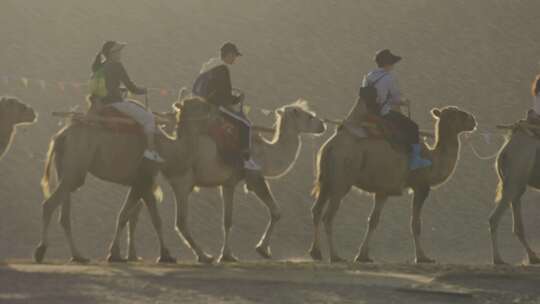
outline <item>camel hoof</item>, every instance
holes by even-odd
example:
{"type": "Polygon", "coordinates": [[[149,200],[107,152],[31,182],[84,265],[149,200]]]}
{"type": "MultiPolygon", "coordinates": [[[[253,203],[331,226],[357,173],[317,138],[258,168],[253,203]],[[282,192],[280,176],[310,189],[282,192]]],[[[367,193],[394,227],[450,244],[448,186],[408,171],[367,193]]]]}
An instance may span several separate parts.
{"type": "Polygon", "coordinates": [[[237,258],[231,254],[223,254],[219,257],[218,262],[219,263],[234,263],[238,262],[238,258],[237,258]]]}
{"type": "Polygon", "coordinates": [[[176,258],[172,257],[168,255],[163,255],[159,257],[158,257],[156,261],[156,263],[161,264],[176,264],[176,258]]]}
{"type": "Polygon", "coordinates": [[[43,260],[48,246],[41,244],[35,249],[33,256],[35,262],[38,263],[42,263],[43,260]]]}
{"type": "Polygon", "coordinates": [[[198,256],[198,262],[202,264],[212,264],[214,261],[214,257],[210,255],[206,254],[202,254],[204,255],[198,256]]]}
{"type": "Polygon", "coordinates": [[[90,259],[84,257],[78,256],[74,256],[70,259],[70,263],[79,264],[88,264],[90,261],[90,259]]]}
{"type": "Polygon", "coordinates": [[[503,260],[499,258],[500,259],[494,259],[493,261],[493,265],[497,266],[501,266],[508,265],[508,263],[507,263],[503,260]]]}
{"type": "Polygon", "coordinates": [[[106,259],[107,262],[110,263],[127,263],[127,259],[125,259],[119,256],[120,255],[109,254],[106,259]]]}
{"type": "Polygon", "coordinates": [[[375,261],[367,256],[360,256],[360,255],[356,257],[354,261],[357,263],[372,263],[375,261]]]}
{"type": "Polygon", "coordinates": [[[529,257],[529,264],[531,265],[540,264],[540,258],[539,258],[536,256],[533,256],[529,257]]]}
{"type": "Polygon", "coordinates": [[[426,257],[417,257],[415,260],[415,264],[434,264],[436,261],[433,259],[426,257]]]}
{"type": "Polygon", "coordinates": [[[309,253],[311,257],[314,261],[321,261],[323,257],[322,256],[321,250],[318,248],[311,248],[309,251],[309,253]]]}
{"type": "Polygon", "coordinates": [[[270,259],[272,258],[272,254],[270,248],[266,246],[260,246],[260,245],[255,248],[257,253],[263,258],[266,259],[270,259]]]}
{"type": "Polygon", "coordinates": [[[143,262],[144,259],[143,258],[136,255],[129,255],[126,260],[129,262],[143,262]]]}
{"type": "Polygon", "coordinates": [[[346,260],[338,256],[332,256],[330,259],[330,263],[345,263],[346,261],[346,260]]]}

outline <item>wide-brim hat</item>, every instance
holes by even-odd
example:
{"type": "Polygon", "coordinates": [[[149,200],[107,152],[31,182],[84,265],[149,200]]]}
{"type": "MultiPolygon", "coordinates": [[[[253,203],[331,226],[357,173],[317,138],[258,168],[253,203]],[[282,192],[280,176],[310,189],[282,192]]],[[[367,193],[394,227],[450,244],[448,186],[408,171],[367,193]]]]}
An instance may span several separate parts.
{"type": "Polygon", "coordinates": [[[392,65],[402,60],[402,57],[394,54],[388,49],[378,50],[374,58],[375,61],[379,66],[392,65]]]}
{"type": "Polygon", "coordinates": [[[110,52],[117,52],[123,49],[127,44],[128,43],[115,41],[114,45],[111,47],[110,52]]]}

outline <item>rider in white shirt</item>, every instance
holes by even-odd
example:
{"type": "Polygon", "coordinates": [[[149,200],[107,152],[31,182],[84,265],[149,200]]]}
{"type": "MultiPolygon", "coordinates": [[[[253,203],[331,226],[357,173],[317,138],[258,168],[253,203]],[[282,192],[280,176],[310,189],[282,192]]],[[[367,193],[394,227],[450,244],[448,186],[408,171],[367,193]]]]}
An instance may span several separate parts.
{"type": "Polygon", "coordinates": [[[377,102],[379,109],[379,113],[375,113],[399,128],[400,134],[397,136],[399,141],[411,147],[409,163],[409,169],[414,170],[428,167],[432,165],[430,160],[421,157],[422,145],[420,144],[419,127],[415,122],[401,113],[400,106],[404,103],[401,98],[401,94],[398,85],[396,76],[392,72],[395,64],[399,62],[402,58],[399,56],[392,54],[390,50],[384,49],[376,53],[375,60],[378,67],[367,74],[363,80],[362,87],[366,87],[370,86],[375,88],[377,92],[377,102]]]}

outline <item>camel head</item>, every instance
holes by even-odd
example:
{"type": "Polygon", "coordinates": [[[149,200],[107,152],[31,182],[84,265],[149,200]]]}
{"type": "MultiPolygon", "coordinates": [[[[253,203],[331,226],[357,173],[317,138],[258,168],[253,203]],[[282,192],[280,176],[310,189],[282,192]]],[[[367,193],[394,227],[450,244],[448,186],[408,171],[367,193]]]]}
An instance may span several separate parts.
{"type": "Polygon", "coordinates": [[[14,125],[29,124],[35,123],[37,119],[37,115],[33,109],[29,106],[22,102],[16,98],[12,97],[0,97],[0,114],[1,120],[8,121],[14,125]]]}
{"type": "Polygon", "coordinates": [[[314,112],[310,110],[307,101],[303,100],[299,100],[291,104],[284,106],[276,110],[276,114],[280,123],[285,123],[289,128],[295,125],[297,132],[302,133],[320,135],[324,133],[326,129],[325,123],[319,118],[318,118],[314,112]]]}
{"type": "Polygon", "coordinates": [[[471,114],[456,107],[452,106],[448,106],[441,109],[434,108],[431,112],[433,116],[437,121],[437,126],[438,130],[442,132],[446,132],[455,134],[459,134],[463,132],[471,132],[475,131],[477,124],[475,117],[471,114]]]}

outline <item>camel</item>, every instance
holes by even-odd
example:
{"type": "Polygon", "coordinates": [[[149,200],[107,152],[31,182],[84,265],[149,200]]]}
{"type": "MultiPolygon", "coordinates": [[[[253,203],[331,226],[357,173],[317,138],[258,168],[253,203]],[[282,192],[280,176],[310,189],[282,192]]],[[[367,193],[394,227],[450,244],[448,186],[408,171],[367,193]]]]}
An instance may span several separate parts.
{"type": "Polygon", "coordinates": [[[459,135],[463,132],[473,132],[476,127],[475,118],[470,114],[455,107],[446,107],[442,109],[433,109],[431,113],[435,119],[436,141],[434,146],[424,148],[424,155],[433,161],[432,167],[409,172],[407,154],[394,148],[386,139],[360,138],[352,132],[347,131],[349,124],[358,124],[366,110],[358,110],[363,103],[359,100],[349,115],[340,131],[336,132],[321,148],[318,154],[317,165],[318,172],[313,193],[316,199],[312,207],[312,213],[314,229],[313,241],[309,253],[314,260],[321,260],[319,223],[324,222],[331,262],[343,262],[333,243],[333,221],[343,198],[353,186],[374,195],[373,208],[369,217],[366,232],[355,261],[368,263],[372,261],[369,256],[369,243],[378,224],[383,207],[389,196],[398,196],[406,189],[410,189],[414,194],[412,202],[411,230],[414,242],[416,263],[430,263],[435,262],[424,253],[420,243],[421,223],[421,213],[424,202],[432,188],[442,184],[451,177],[459,157],[460,145],[459,135]]]}
{"type": "MultiPolygon", "coordinates": [[[[194,98],[175,105],[180,114],[176,141],[163,136],[158,137],[159,152],[166,161],[160,169],[172,188],[175,195],[177,207],[176,229],[179,235],[193,249],[201,263],[213,263],[213,257],[205,253],[196,245],[187,227],[187,197],[195,185],[186,186],[185,182],[189,177],[198,176],[197,186],[206,187],[226,182],[222,191],[225,198],[224,217],[227,229],[222,261],[233,259],[228,246],[228,232],[232,223],[232,194],[235,184],[244,178],[240,171],[227,166],[220,160],[213,140],[197,132],[204,130],[211,117],[212,107],[206,103],[194,98]],[[218,170],[212,170],[214,164],[218,170]]],[[[74,151],[81,143],[90,141],[92,148],[85,147],[86,160],[98,147],[109,146],[99,150],[99,161],[70,171],[75,171],[69,175],[79,177],[69,183],[67,189],[74,189],[82,183],[77,182],[87,171],[103,179],[121,184],[127,184],[132,186],[117,220],[117,228],[110,249],[108,261],[126,261],[121,258],[118,242],[120,233],[129,221],[129,243],[132,244],[137,217],[140,210],[139,198],[142,197],[149,211],[160,242],[160,256],[157,262],[175,262],[163,242],[160,218],[156,210],[156,200],[149,189],[152,183],[144,180],[134,185],[132,181],[137,172],[136,164],[142,152],[140,139],[107,135],[102,132],[98,135],[89,134],[84,138],[79,134],[74,134],[78,141],[63,145],[66,150],[71,146],[74,151]],[[119,153],[112,150],[127,152],[122,155],[131,154],[121,163],[115,163],[114,155],[119,153]],[[123,171],[123,178],[115,176],[123,171]],[[127,151],[138,151],[134,154],[127,151]]],[[[293,160],[298,155],[299,145],[298,133],[292,137],[290,131],[320,133],[324,132],[324,124],[307,110],[307,103],[296,103],[277,110],[278,120],[278,131],[282,133],[272,141],[263,146],[255,144],[255,156],[267,153],[276,159],[266,172],[276,177],[290,169],[291,164],[282,162],[276,151],[287,154],[294,153],[293,160]],[[292,151],[289,141],[296,142],[296,150],[292,151]],[[285,166],[278,172],[279,165],[285,166]]],[[[42,261],[47,245],[47,227],[53,208],[63,201],[62,209],[67,208],[66,212],[62,210],[61,219],[72,253],[72,260],[76,262],[88,261],[80,255],[73,242],[70,231],[69,216],[69,196],[62,187],[66,174],[61,174],[60,183],[51,197],[44,202],[44,219],[42,239],[34,254],[36,261],[42,261]],[[61,189],[60,199],[51,199],[61,189]]],[[[248,177],[250,188],[266,203],[272,214],[271,220],[260,247],[262,252],[270,256],[268,242],[275,222],[279,216],[279,211],[264,180],[260,176],[248,177]]],[[[77,152],[68,157],[64,151],[55,152],[57,143],[64,135],[65,130],[59,133],[53,141],[49,159],[55,155],[56,167],[62,170],[70,165],[63,164],[77,152]],[[59,155],[63,161],[58,162],[59,155]]],[[[137,259],[134,246],[129,245],[128,261],[137,259]]],[[[96,130],[86,130],[81,133],[94,133],[96,130]]],[[[72,159],[71,163],[81,163],[81,160],[72,159]]],[[[44,187],[49,182],[44,178],[44,187]]],[[[264,168],[269,166],[263,163],[264,168]]]]}
{"type": "MultiPolygon", "coordinates": [[[[254,134],[252,151],[253,157],[262,167],[262,175],[244,174],[242,169],[234,168],[224,163],[218,154],[213,140],[206,136],[198,137],[196,145],[197,155],[194,168],[184,176],[175,177],[171,180],[180,212],[177,219],[177,230],[182,235],[185,242],[193,251],[199,262],[211,263],[214,258],[201,249],[192,237],[187,224],[188,210],[188,198],[194,187],[220,187],[223,204],[223,228],[224,240],[218,262],[234,262],[238,260],[233,254],[229,245],[230,233],[232,226],[232,218],[234,194],[235,187],[245,179],[248,186],[268,209],[270,219],[263,234],[255,248],[257,253],[264,258],[271,258],[270,241],[272,233],[276,223],[280,218],[281,212],[273,197],[266,179],[278,179],[287,174],[292,168],[299,154],[301,147],[301,134],[308,134],[321,135],[326,129],[324,122],[320,119],[310,110],[306,101],[300,100],[294,103],[281,107],[275,111],[276,120],[275,125],[275,131],[271,140],[266,140],[254,134]]],[[[128,240],[129,260],[137,260],[137,256],[131,256],[135,251],[133,239],[134,227],[130,227],[130,236],[128,240]]],[[[138,208],[130,219],[130,225],[136,225],[138,208]]]]}
{"type": "Polygon", "coordinates": [[[499,222],[502,216],[511,204],[513,217],[513,231],[525,249],[530,264],[536,264],[540,263],[540,259],[531,248],[526,240],[521,209],[521,198],[528,186],[534,189],[540,189],[540,165],[538,152],[540,148],[540,139],[527,133],[520,129],[515,129],[500,151],[496,160],[496,170],[498,175],[499,181],[496,193],[496,206],[491,214],[489,218],[490,233],[492,246],[492,260],[493,264],[506,264],[499,253],[498,244],[497,231],[499,222]]]}
{"type": "MultiPolygon", "coordinates": [[[[163,240],[161,219],[158,213],[157,204],[160,199],[160,190],[153,180],[159,169],[172,175],[176,172],[181,172],[186,169],[187,164],[184,158],[189,149],[188,136],[178,136],[172,139],[162,132],[156,135],[156,143],[160,153],[167,161],[160,166],[142,158],[145,142],[142,134],[120,134],[98,127],[73,121],[54,135],[51,141],[42,182],[43,191],[46,197],[42,205],[42,225],[41,240],[34,252],[34,260],[39,263],[43,261],[48,245],[48,229],[51,217],[56,208],[61,205],[59,221],[62,226],[70,248],[72,262],[81,263],[87,263],[89,259],[80,254],[72,235],[70,213],[71,205],[70,201],[71,193],[84,185],[85,176],[89,173],[103,180],[130,187],[126,199],[125,205],[130,205],[132,201],[138,201],[142,199],[146,205],[159,241],[160,255],[157,262],[170,263],[175,262],[163,240]],[[58,182],[53,192],[50,192],[50,177],[52,169],[56,169],[58,182]]],[[[198,119],[179,121],[177,128],[182,128],[183,132],[201,129],[198,119]]],[[[121,261],[117,235],[112,241],[108,261],[121,261]]],[[[125,210],[117,219],[117,234],[121,229],[121,223],[127,218],[129,210],[125,210]]],[[[206,112],[197,115],[198,108],[185,112],[192,117],[206,115],[206,112]]],[[[184,115],[178,114],[180,118],[184,115]]]]}
{"type": "Polygon", "coordinates": [[[35,123],[37,119],[37,115],[31,107],[23,103],[16,98],[10,97],[1,97],[0,100],[0,159],[6,154],[16,133],[16,127],[22,125],[35,123]]]}

